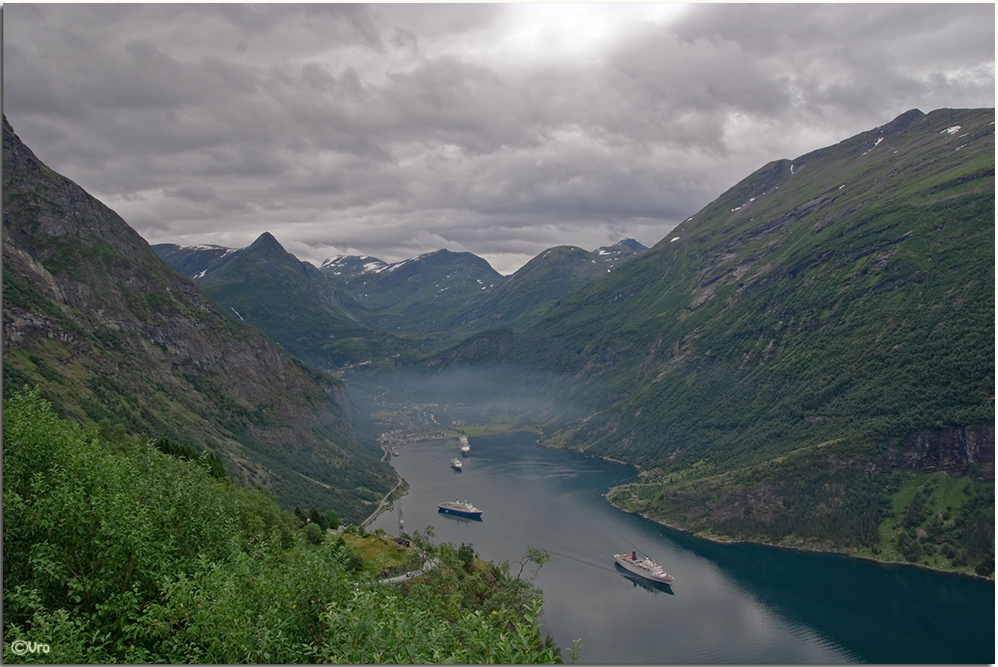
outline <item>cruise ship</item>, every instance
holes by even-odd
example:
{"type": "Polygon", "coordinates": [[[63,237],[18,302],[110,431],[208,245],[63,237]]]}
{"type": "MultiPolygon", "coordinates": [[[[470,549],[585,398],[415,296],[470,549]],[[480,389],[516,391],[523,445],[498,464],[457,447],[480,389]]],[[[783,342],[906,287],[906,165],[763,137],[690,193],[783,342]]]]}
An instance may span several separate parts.
{"type": "Polygon", "coordinates": [[[480,518],[482,511],[475,507],[467,501],[462,501],[454,500],[438,504],[439,512],[475,518],[480,518]]]}
{"type": "Polygon", "coordinates": [[[463,455],[467,455],[470,451],[470,446],[468,438],[466,436],[462,436],[459,438],[460,446],[460,450],[463,455]]]}
{"type": "Polygon", "coordinates": [[[670,584],[674,581],[674,577],[665,572],[661,567],[649,558],[639,558],[634,551],[628,555],[615,554],[614,557],[616,562],[627,571],[654,582],[665,584],[670,584]]]}

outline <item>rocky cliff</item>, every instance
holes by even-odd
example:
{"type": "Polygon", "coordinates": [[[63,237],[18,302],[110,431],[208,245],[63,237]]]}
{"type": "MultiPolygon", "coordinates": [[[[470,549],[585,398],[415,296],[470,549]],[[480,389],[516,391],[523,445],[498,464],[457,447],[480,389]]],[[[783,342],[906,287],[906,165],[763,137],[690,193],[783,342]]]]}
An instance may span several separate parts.
{"type": "Polygon", "coordinates": [[[920,431],[908,435],[899,445],[889,448],[888,459],[893,467],[919,469],[929,473],[944,472],[953,477],[972,476],[981,480],[993,480],[995,473],[995,430],[993,426],[979,428],[955,428],[920,431]]]}

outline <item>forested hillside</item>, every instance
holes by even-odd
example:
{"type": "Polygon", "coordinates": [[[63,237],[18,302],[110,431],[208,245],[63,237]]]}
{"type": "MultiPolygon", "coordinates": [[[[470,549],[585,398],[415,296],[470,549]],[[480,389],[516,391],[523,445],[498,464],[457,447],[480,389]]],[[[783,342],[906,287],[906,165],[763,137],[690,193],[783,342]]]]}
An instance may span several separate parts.
{"type": "Polygon", "coordinates": [[[36,391],[14,394],[4,401],[3,446],[3,657],[5,662],[97,663],[442,663],[561,663],[560,651],[539,632],[540,594],[528,581],[510,574],[509,564],[484,562],[467,545],[436,544],[417,533],[408,549],[374,535],[350,544],[279,509],[269,493],[212,477],[199,461],[181,461],[131,437],[107,437],[58,416],[36,391]],[[386,559],[364,559],[368,545],[388,545],[402,572],[432,564],[424,574],[399,585],[378,581],[386,559]]]}
{"type": "Polygon", "coordinates": [[[60,414],[91,424],[104,423],[135,435],[213,451],[234,479],[271,488],[282,505],[334,509],[345,519],[359,522],[397,481],[373,439],[357,440],[352,428],[349,402],[341,382],[296,360],[232,314],[228,315],[155,255],[145,241],[116,214],[66,178],[47,168],[18,138],[4,118],[3,189],[3,395],[36,385],[60,414]]]}
{"type": "MultiPolygon", "coordinates": [[[[649,472],[648,484],[635,493],[643,502],[621,504],[667,522],[733,536],[894,549],[930,519],[884,535],[895,496],[908,478],[898,471],[936,471],[973,480],[971,496],[994,494],[994,110],[942,110],[926,115],[914,110],[879,128],[796,159],[771,163],[729,190],[645,254],[567,300],[528,330],[521,354],[533,364],[574,374],[598,396],[589,417],[553,435],[553,441],[600,455],[636,462],[649,472]]],[[[993,547],[967,556],[988,572],[993,571],[993,547]]],[[[914,561],[935,548],[923,529],[915,539],[929,549],[911,550],[914,561]]],[[[959,505],[936,508],[955,522],[959,505]]]]}

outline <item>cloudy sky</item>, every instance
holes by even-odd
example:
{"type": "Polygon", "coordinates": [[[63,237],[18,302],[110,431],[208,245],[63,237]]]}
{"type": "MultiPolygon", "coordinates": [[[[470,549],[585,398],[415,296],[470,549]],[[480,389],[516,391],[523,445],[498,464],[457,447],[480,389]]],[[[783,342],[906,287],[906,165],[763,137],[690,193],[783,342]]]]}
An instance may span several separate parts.
{"type": "Polygon", "coordinates": [[[791,158],[885,123],[910,108],[991,107],[995,104],[995,4],[422,4],[108,5],[6,4],[3,8],[3,110],[15,131],[47,165],[71,178],[118,212],[150,242],[209,243],[241,248],[267,230],[300,258],[316,262],[338,254],[365,254],[393,262],[442,248],[480,255],[508,274],[547,247],[568,244],[592,250],[630,236],[649,246],[747,174],[773,159],[791,158]]]}

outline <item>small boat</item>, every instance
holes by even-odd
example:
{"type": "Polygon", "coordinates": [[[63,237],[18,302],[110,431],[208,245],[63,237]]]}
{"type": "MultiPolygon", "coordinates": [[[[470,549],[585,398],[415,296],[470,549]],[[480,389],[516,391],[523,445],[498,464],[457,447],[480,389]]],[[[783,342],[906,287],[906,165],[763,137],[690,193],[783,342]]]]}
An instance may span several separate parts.
{"type": "Polygon", "coordinates": [[[469,517],[479,518],[483,512],[466,501],[453,500],[438,504],[438,511],[442,513],[452,514],[469,517]]]}
{"type": "Polygon", "coordinates": [[[674,581],[674,577],[665,572],[662,567],[649,558],[639,558],[634,551],[629,555],[614,554],[614,557],[616,562],[627,571],[654,582],[665,584],[670,584],[674,581]]]}
{"type": "Polygon", "coordinates": [[[461,461],[457,458],[453,458],[450,462],[450,466],[459,472],[461,470],[463,465],[461,461]]]}
{"type": "Polygon", "coordinates": [[[470,446],[467,436],[461,436],[459,440],[460,444],[460,450],[463,455],[467,455],[470,451],[470,446]]]}

